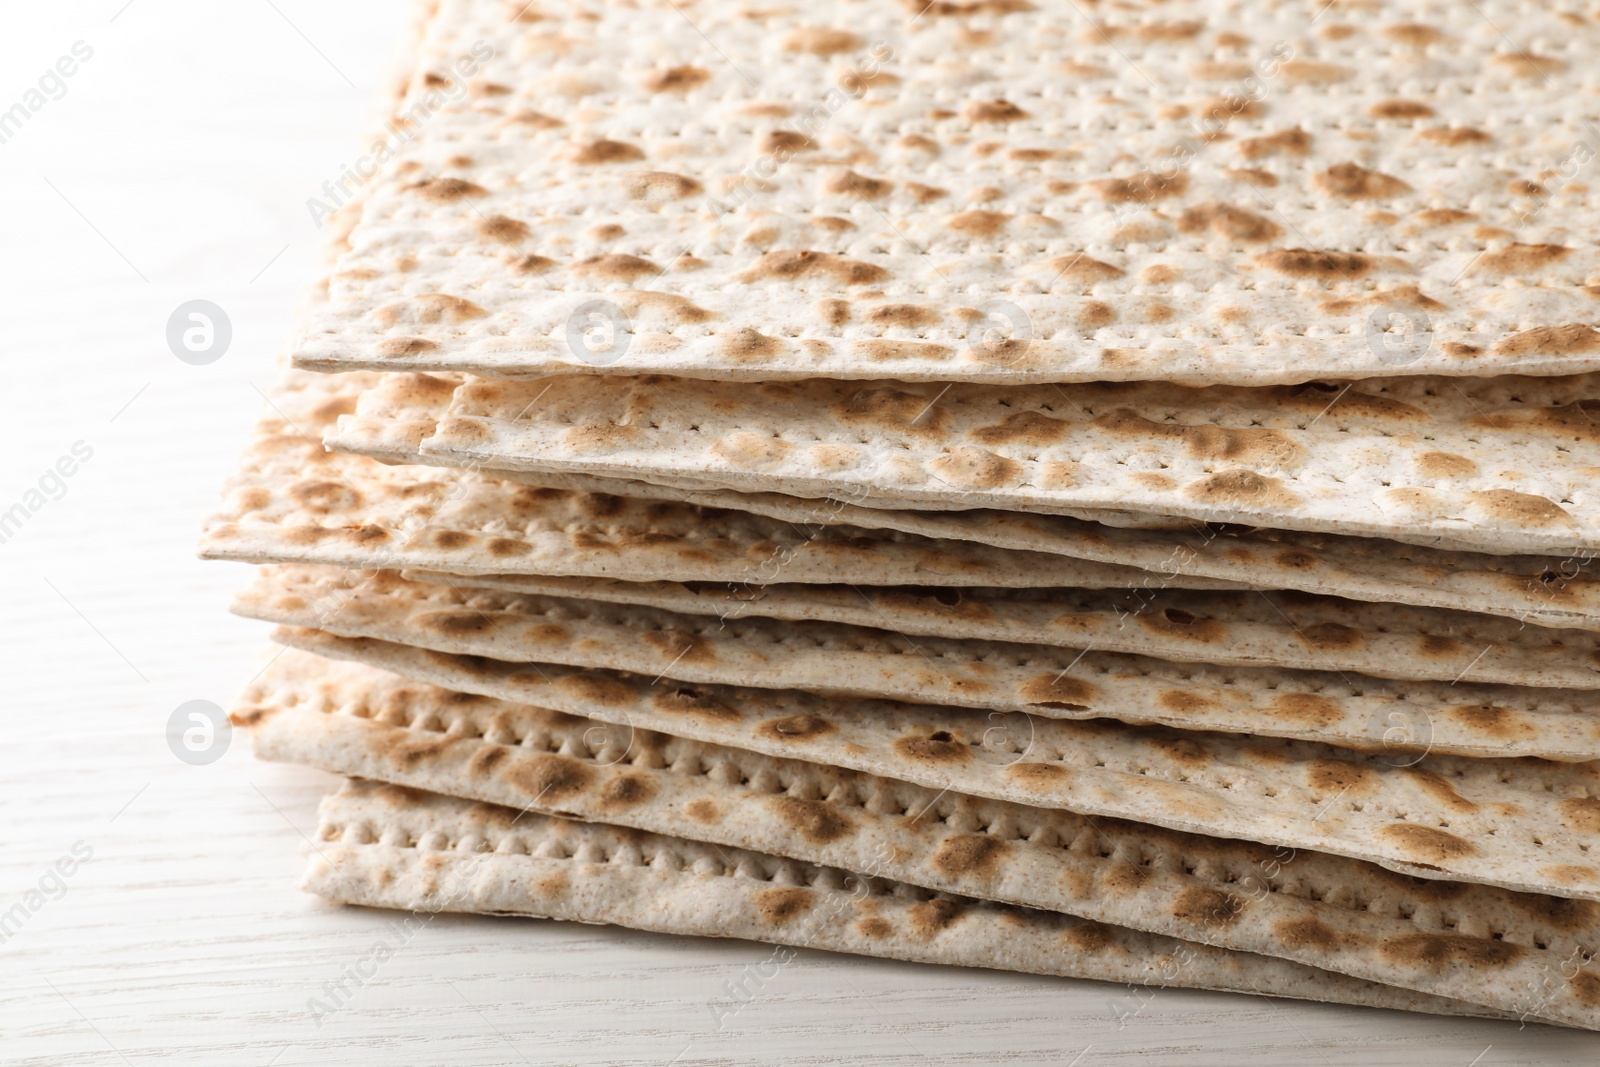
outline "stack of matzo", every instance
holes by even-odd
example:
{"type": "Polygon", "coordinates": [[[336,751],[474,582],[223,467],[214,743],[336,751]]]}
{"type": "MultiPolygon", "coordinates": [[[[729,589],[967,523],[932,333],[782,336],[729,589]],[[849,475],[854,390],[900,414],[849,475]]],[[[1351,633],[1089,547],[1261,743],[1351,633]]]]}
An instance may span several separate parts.
{"type": "Polygon", "coordinates": [[[829,0],[762,10],[726,0],[439,1],[423,10],[419,59],[376,173],[336,215],[328,279],[203,552],[265,565],[235,610],[276,624],[281,651],[239,702],[260,754],[351,776],[326,806],[306,885],[338,902],[551,917],[1067,976],[1600,1027],[1600,763],[1600,330],[1600,261],[1591,180],[1594,17],[1507,2],[1235,6],[1199,0],[1094,13],[1048,0],[829,0]]]}

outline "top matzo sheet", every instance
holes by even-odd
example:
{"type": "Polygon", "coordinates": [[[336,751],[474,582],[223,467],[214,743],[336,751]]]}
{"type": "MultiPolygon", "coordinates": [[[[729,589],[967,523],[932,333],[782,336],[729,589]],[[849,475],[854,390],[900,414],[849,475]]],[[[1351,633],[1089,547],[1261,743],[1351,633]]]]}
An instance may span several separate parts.
{"type": "Polygon", "coordinates": [[[445,370],[511,378],[573,372],[759,380],[811,377],[1022,382],[1161,379],[1189,384],[1272,384],[1404,374],[1564,374],[1600,368],[1600,209],[1591,188],[1600,132],[1588,122],[1600,83],[1600,20],[1530,2],[1233,5],[1193,0],[1144,9],[1039,1],[814,0],[804,4],[445,0],[428,53],[437,70],[419,82],[393,135],[322,206],[358,190],[368,201],[322,307],[295,344],[298,365],[320,370],[445,370]]]}

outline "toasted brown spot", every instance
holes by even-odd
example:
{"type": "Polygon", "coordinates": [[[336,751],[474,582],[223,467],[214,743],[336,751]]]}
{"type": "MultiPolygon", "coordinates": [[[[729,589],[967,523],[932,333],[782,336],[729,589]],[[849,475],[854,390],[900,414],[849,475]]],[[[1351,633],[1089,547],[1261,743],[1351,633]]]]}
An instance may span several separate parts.
{"type": "Polygon", "coordinates": [[[608,807],[615,808],[632,806],[648,800],[655,792],[655,787],[652,781],[643,775],[627,774],[609,780],[601,790],[601,802],[608,807]]]}
{"type": "Polygon", "coordinates": [[[976,101],[968,105],[965,111],[966,117],[973,122],[1007,123],[1027,118],[1029,113],[1002,98],[990,101],[976,101]]]}
{"type": "Polygon", "coordinates": [[[940,320],[937,311],[927,306],[912,304],[884,304],[871,309],[864,317],[866,322],[885,327],[899,326],[909,328],[917,328],[936,324],[940,320]]]}
{"type": "Polygon", "coordinates": [[[1156,437],[1182,441],[1187,454],[1196,458],[1250,461],[1269,461],[1282,466],[1292,466],[1304,456],[1302,447],[1282,431],[1265,428],[1228,428],[1211,425],[1189,425],[1149,420],[1129,409],[1119,409],[1094,419],[1092,425],[1107,432],[1142,438],[1156,437]]]}
{"type": "Polygon", "coordinates": [[[1526,740],[1536,735],[1537,730],[1523,715],[1509,708],[1490,705],[1451,706],[1446,713],[1462,724],[1475,732],[1501,740],[1526,740]]]}
{"type": "Polygon", "coordinates": [[[1519,50],[1512,53],[1500,53],[1491,57],[1491,61],[1516,76],[1533,78],[1542,77],[1564,70],[1566,66],[1565,62],[1557,58],[1535,54],[1519,50]]]}
{"type": "Polygon", "coordinates": [[[1570,514],[1554,502],[1542,496],[1501,489],[1469,492],[1468,498],[1489,516],[1523,528],[1542,528],[1552,526],[1570,526],[1575,524],[1570,514]]]}
{"type": "Polygon", "coordinates": [[[864,200],[876,200],[886,196],[893,188],[893,181],[869,177],[850,170],[845,170],[831,175],[823,181],[822,186],[824,192],[835,195],[849,196],[864,200]]]}
{"type": "Polygon", "coordinates": [[[1368,113],[1377,118],[1411,119],[1432,117],[1435,113],[1434,108],[1422,102],[1398,99],[1389,99],[1373,104],[1368,113]]]}
{"type": "Polygon", "coordinates": [[[1363,634],[1355,628],[1332,622],[1325,622],[1295,628],[1296,637],[1312,648],[1328,651],[1339,650],[1353,650],[1361,647],[1366,643],[1363,634]]]}
{"type": "Polygon", "coordinates": [[[438,344],[428,339],[417,337],[392,337],[384,339],[376,344],[373,350],[376,355],[393,358],[412,356],[438,349],[438,344]]]}
{"type": "Polygon", "coordinates": [[[1208,927],[1227,926],[1236,920],[1245,907],[1245,901],[1230,894],[1197,886],[1191,886],[1180,892],[1170,911],[1175,919],[1208,927]]]}
{"type": "Polygon", "coordinates": [[[631,175],[627,179],[628,196],[634,200],[663,201],[682,199],[704,191],[701,182],[691,177],[666,171],[647,171],[631,175]]]}
{"type": "Polygon", "coordinates": [[[641,80],[641,85],[650,92],[675,92],[686,93],[702,85],[712,77],[710,71],[692,66],[677,66],[648,72],[641,80]]]}
{"type": "Polygon", "coordinates": [[[862,936],[875,940],[890,936],[893,930],[889,923],[880,917],[873,916],[861,919],[856,923],[856,928],[862,936]]]}
{"type": "Polygon", "coordinates": [[[1086,183],[1101,199],[1112,202],[1146,202],[1180,195],[1187,189],[1188,177],[1184,171],[1178,170],[1170,174],[1142,172],[1123,178],[1100,179],[1086,183]]]}
{"type": "Polygon", "coordinates": [[[1334,276],[1358,277],[1372,270],[1373,262],[1368,256],[1357,253],[1346,253],[1294,248],[1263,253],[1255,257],[1257,262],[1273,270],[1293,277],[1326,278],[1334,276]]]}
{"type": "Polygon", "coordinates": [[[638,147],[628,143],[605,139],[602,139],[576,146],[569,152],[571,161],[580,165],[598,165],[637,161],[645,158],[645,153],[638,147]]]}
{"type": "Polygon", "coordinates": [[[559,755],[543,754],[518,761],[505,772],[506,781],[532,798],[533,802],[548,805],[571,799],[586,791],[593,781],[595,772],[583,762],[559,755]]]}
{"type": "Polygon", "coordinates": [[[1274,924],[1273,931],[1279,942],[1287,948],[1313,951],[1323,953],[1330,952],[1346,947],[1353,939],[1351,935],[1342,933],[1315,919],[1305,918],[1285,921],[1274,924]]]}
{"type": "Polygon", "coordinates": [[[1600,1006],[1600,976],[1589,970],[1581,970],[1566,979],[1573,996],[1584,1006],[1592,1009],[1600,1006]]]}
{"type": "Polygon", "coordinates": [[[685,805],[684,810],[685,815],[697,822],[708,824],[714,822],[720,818],[720,811],[715,803],[708,798],[698,798],[685,805]]]}
{"type": "Polygon", "coordinates": [[[956,924],[965,910],[962,906],[952,901],[941,899],[934,899],[914,905],[908,912],[908,918],[912,934],[924,940],[928,939],[956,924]]]}
{"type": "Polygon", "coordinates": [[[1177,226],[1180,232],[1193,234],[1209,230],[1218,236],[1231,240],[1254,242],[1274,240],[1283,233],[1281,227],[1262,216],[1240,208],[1218,203],[1209,203],[1186,209],[1178,219],[1177,226]]]}
{"type": "Polygon", "coordinates": [[[1064,420],[1052,418],[1035,411],[1023,411],[1007,416],[998,423],[978,428],[970,432],[971,438],[984,444],[993,445],[1016,443],[1031,445],[1047,445],[1061,441],[1071,431],[1071,423],[1064,420]]]}
{"type": "Polygon", "coordinates": [[[862,46],[863,40],[859,35],[845,30],[827,27],[801,27],[792,31],[783,39],[781,47],[786,51],[826,56],[856,50],[862,46]]]}
{"type": "Polygon", "coordinates": [[[1035,790],[1042,790],[1056,787],[1063,783],[1068,776],[1068,771],[1058,764],[1022,761],[1009,765],[1005,770],[1007,777],[1023,788],[1035,790]]]}
{"type": "Polygon", "coordinates": [[[1477,473],[1478,465],[1472,460],[1466,457],[1439,451],[1428,451],[1417,458],[1417,468],[1420,474],[1430,477],[1450,477],[1469,476],[1477,473]]]}
{"type": "Polygon", "coordinates": [[[1527,950],[1518,945],[1502,940],[1442,934],[1418,934],[1387,938],[1379,943],[1379,951],[1387,960],[1411,966],[1425,966],[1438,970],[1450,965],[1463,965],[1483,968],[1508,966],[1524,956],[1527,950]]]}
{"type": "Polygon", "coordinates": [[[1384,826],[1377,831],[1378,838],[1403,852],[1410,861],[1431,865],[1437,865],[1476,855],[1479,850],[1468,841],[1438,828],[1401,821],[1384,826]]]}
{"type": "Polygon", "coordinates": [[[571,266],[572,272],[581,276],[595,277],[608,280],[632,281],[641,277],[659,275],[660,269],[654,263],[640,257],[626,254],[604,254],[585,259],[571,266]]]}
{"type": "Polygon", "coordinates": [[[814,904],[814,895],[811,890],[799,887],[779,887],[761,891],[756,895],[755,902],[761,918],[766,924],[773,926],[785,925],[810,910],[814,904]]]}
{"type": "MultiPolygon", "coordinates": [[[[1472,264],[1473,271],[1507,275],[1533,272],[1564,260],[1574,251],[1566,246],[1551,244],[1534,244],[1512,243],[1504,248],[1482,254],[1472,264]]],[[[1561,326],[1557,327],[1543,327],[1507,338],[1495,347],[1495,351],[1504,351],[1500,346],[1517,338],[1549,331],[1594,331],[1585,326],[1561,326]]]]}
{"type": "Polygon", "coordinates": [[[1100,881],[1105,888],[1119,894],[1136,891],[1147,885],[1156,877],[1150,868],[1137,864],[1126,862],[1116,862],[1105,869],[1100,876],[1100,881]]]}
{"type": "Polygon", "coordinates": [[[476,223],[476,231],[485,239],[507,244],[513,244],[521,241],[529,235],[530,229],[526,223],[501,215],[495,215],[482,219],[476,223]]]}
{"type": "Polygon", "coordinates": [[[1587,835],[1600,834],[1600,799],[1589,797],[1567,798],[1560,801],[1558,807],[1563,825],[1570,830],[1587,835]]]}
{"type": "Polygon", "coordinates": [[[546,273],[554,269],[557,265],[556,261],[544,256],[530,254],[510,258],[508,262],[512,269],[519,273],[538,275],[546,273]]]}
{"type": "Polygon", "coordinates": [[[630,704],[636,695],[635,690],[627,684],[609,676],[587,673],[568,675],[559,679],[556,684],[557,688],[586,703],[609,705],[630,704]]]}
{"type": "Polygon", "coordinates": [[[1038,264],[1039,269],[1050,272],[1056,277],[1087,284],[1110,280],[1123,276],[1124,271],[1112,265],[1091,258],[1081,254],[1056,257],[1038,264]]]}
{"type": "Polygon", "coordinates": [[[1200,714],[1213,710],[1219,706],[1214,700],[1186,690],[1164,690],[1158,695],[1157,702],[1162,708],[1180,714],[1200,714]]]}
{"type": "Polygon", "coordinates": [[[1471,127],[1442,127],[1423,130],[1418,133],[1419,137],[1430,142],[1448,147],[1456,147],[1464,145],[1486,143],[1492,139],[1486,132],[1471,127]]]}
{"type": "Polygon", "coordinates": [[[807,714],[800,714],[766,720],[758,726],[756,732],[758,736],[771,740],[784,741],[799,741],[815,739],[837,731],[837,727],[826,719],[807,714]]]}
{"type": "Polygon", "coordinates": [[[968,746],[945,731],[937,731],[927,737],[916,736],[897,738],[892,747],[898,755],[918,762],[931,763],[963,763],[971,759],[971,752],[968,746]]]}
{"type": "Polygon", "coordinates": [[[643,631],[638,638],[664,658],[675,663],[700,663],[715,662],[717,656],[710,642],[700,635],[673,628],[659,630],[643,631]]]}
{"type": "Polygon", "coordinates": [[[1350,68],[1331,63],[1311,60],[1292,59],[1281,63],[1279,70],[1282,76],[1292,83],[1307,84],[1331,84],[1346,81],[1355,74],[1350,68]]]}
{"type": "Polygon", "coordinates": [[[426,179],[412,184],[406,189],[417,192],[427,199],[439,202],[449,202],[465,198],[487,195],[488,191],[475,183],[457,178],[442,177],[426,179]]]}
{"type": "Polygon", "coordinates": [[[1098,696],[1097,690],[1093,685],[1062,673],[1047,673],[1033,677],[1018,688],[1018,694],[1028,705],[1074,711],[1086,711],[1098,696]]]}
{"type": "Polygon", "coordinates": [[[1372,199],[1396,196],[1410,191],[1411,187],[1400,179],[1364,168],[1353,162],[1337,164],[1318,174],[1313,176],[1313,183],[1321,190],[1335,196],[1354,199],[1372,199]]]}
{"type": "Polygon", "coordinates": [[[965,489],[1000,489],[1017,485],[1024,479],[1025,469],[1022,464],[984,449],[969,445],[960,445],[939,456],[928,464],[933,473],[955,487],[965,489]]]}
{"type": "Polygon", "coordinates": [[[1294,693],[1283,693],[1273,698],[1269,704],[1274,714],[1295,722],[1316,726],[1326,726],[1339,722],[1344,716],[1339,705],[1331,699],[1314,694],[1294,693]]]}
{"type": "Polygon", "coordinates": [[[782,129],[774,129],[762,135],[757,142],[757,152],[769,155],[788,155],[812,150],[817,146],[812,138],[798,131],[782,129]]]}
{"type": "Polygon", "coordinates": [[[751,281],[766,279],[790,279],[812,276],[823,276],[843,285],[862,285],[875,283],[887,278],[887,272],[881,267],[822,252],[789,250],[772,252],[763,255],[742,275],[742,280],[751,281]]]}
{"type": "Polygon", "coordinates": [[[1365,766],[1340,760],[1318,759],[1307,763],[1306,778],[1309,786],[1314,790],[1358,797],[1372,790],[1377,780],[1375,772],[1365,766]]]}
{"type": "Polygon", "coordinates": [[[1112,930],[1103,924],[1091,921],[1085,921],[1065,929],[1060,935],[1062,940],[1075,950],[1089,954],[1100,954],[1115,942],[1115,936],[1112,930]]]}
{"type": "Polygon", "coordinates": [[[856,827],[853,821],[837,808],[823,801],[801,799],[783,795],[767,797],[766,802],[786,826],[806,841],[816,844],[824,844],[835,841],[855,831],[856,827]]]}
{"type": "Polygon", "coordinates": [[[1169,608],[1162,611],[1138,614],[1137,618],[1143,627],[1155,633],[1187,639],[1203,643],[1218,643],[1226,638],[1228,631],[1226,624],[1214,618],[1196,616],[1189,612],[1174,608],[1169,608]]]}
{"type": "Polygon", "coordinates": [[[1446,35],[1435,27],[1417,23],[1403,23],[1387,26],[1381,31],[1383,35],[1400,43],[1417,47],[1421,47],[1444,40],[1446,35]]]}
{"type": "Polygon", "coordinates": [[[1583,324],[1568,324],[1559,326],[1539,327],[1508,336],[1497,342],[1491,350],[1497,354],[1512,356],[1547,355],[1566,355],[1590,352],[1600,349],[1600,331],[1583,324]]]}
{"type": "Polygon", "coordinates": [[[985,237],[993,236],[1001,231],[1012,217],[1002,212],[986,210],[972,210],[945,217],[942,224],[951,229],[976,236],[985,237]]]}
{"type": "Polygon", "coordinates": [[[1238,147],[1240,153],[1248,159],[1254,160],[1283,154],[1303,156],[1309,153],[1312,143],[1312,138],[1310,134],[1298,128],[1291,128],[1263,136],[1241,140],[1238,147]]]}
{"type": "Polygon", "coordinates": [[[969,876],[988,878],[996,874],[1008,847],[1002,840],[986,834],[959,834],[947,838],[941,845],[930,862],[935,871],[949,878],[959,878],[969,876]]]}

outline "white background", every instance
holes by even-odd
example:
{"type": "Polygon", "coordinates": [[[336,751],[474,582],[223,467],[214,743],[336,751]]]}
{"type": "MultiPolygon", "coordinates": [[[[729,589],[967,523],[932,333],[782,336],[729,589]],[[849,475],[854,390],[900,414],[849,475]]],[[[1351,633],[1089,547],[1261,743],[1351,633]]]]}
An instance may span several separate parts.
{"type": "Polygon", "coordinates": [[[612,1063],[1007,1063],[1283,1065],[1571,1065],[1600,1062],[1600,1037],[1172,990],[1140,1000],[1115,987],[803,953],[719,1028],[708,1004],[770,949],[747,943],[680,940],[604,928],[438,916],[338,1012],[317,1025],[306,1002],[372,947],[390,916],[326,906],[298,892],[299,850],[329,777],[251,760],[242,738],[213,766],[187,767],[166,748],[165,721],[184,700],[227,702],[255,669],[265,631],[224,611],[244,569],[194,560],[194,536],[245,439],[304,290],[316,273],[318,235],[304,203],[353,156],[409,14],[399,0],[6,1],[0,32],[0,111],[12,104],[79,39],[95,49],[60,100],[51,101],[0,153],[0,342],[4,342],[2,512],[79,440],[94,456],[0,551],[4,633],[0,635],[0,912],[9,908],[79,841],[94,857],[0,949],[0,1062],[21,1064],[612,1063]],[[176,305],[200,297],[222,305],[235,327],[231,351],[210,367],[184,365],[165,348],[165,322],[176,305]]]}

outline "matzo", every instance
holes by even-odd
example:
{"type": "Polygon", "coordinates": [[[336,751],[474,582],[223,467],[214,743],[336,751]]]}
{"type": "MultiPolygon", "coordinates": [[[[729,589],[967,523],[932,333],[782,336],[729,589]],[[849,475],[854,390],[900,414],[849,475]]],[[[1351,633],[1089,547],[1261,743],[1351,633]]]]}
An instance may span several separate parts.
{"type": "Polygon", "coordinates": [[[437,584],[652,607],[683,614],[836,623],[922,636],[1084,648],[1224,666],[1266,666],[1355,673],[1382,678],[1600,690],[1600,638],[1583,631],[1551,630],[1468,613],[1433,611],[1277,592],[880,587],[860,585],[753,584],[746,582],[636,582],[529,575],[473,575],[404,571],[403,578],[437,584]]]}
{"type": "Polygon", "coordinates": [[[257,756],[479,801],[759,851],[881,876],[943,892],[1035,907],[1231,949],[1258,952],[1393,985],[1594,1027],[1600,1014],[1581,994],[1600,977],[1576,962],[1554,986],[1549,973],[1593,954],[1590,904],[1457,883],[1419,882],[1358,861],[1183,835],[1144,826],[1010,804],[618,726],[418,684],[375,670],[292,653],[279,658],[241,698],[233,720],[251,729],[257,756]]]}
{"type": "Polygon", "coordinates": [[[1327,672],[1173,662],[1096,650],[922,637],[838,624],[682,615],[657,609],[409,582],[390,572],[362,575],[333,569],[265,568],[254,585],[235,598],[234,612],[267,621],[493,659],[625,670],[681,682],[744,685],[842,695],[862,695],[1068,719],[1108,718],[1180,728],[1316,740],[1357,748],[1587,761],[1600,756],[1600,695],[1587,691],[1385,680],[1327,672]]]}
{"type": "Polygon", "coordinates": [[[445,8],[458,53],[482,40],[496,51],[465,99],[446,103],[377,179],[326,308],[295,348],[302,366],[465,369],[491,375],[657,372],[755,380],[813,376],[994,381],[1175,380],[1256,384],[1397,374],[1563,373],[1600,367],[1592,290],[1600,257],[1587,235],[1600,217],[1583,170],[1597,148],[1585,111],[1587,57],[1600,35],[1592,21],[1505,0],[1482,0],[1482,18],[1517,35],[1456,32],[1450,9],[1380,2],[1333,38],[1301,7],[1236,9],[1212,0],[1163,3],[1157,21],[1133,11],[1086,14],[1048,4],[932,5],[833,1],[758,10],[727,0],[703,0],[688,19],[672,1],[519,5],[463,0],[445,8]],[[572,340],[597,302],[616,337],[596,343],[572,340]]]}
{"type": "Polygon", "coordinates": [[[529,382],[466,381],[440,417],[438,387],[424,376],[394,375],[362,398],[355,415],[342,417],[330,445],[357,453],[403,447],[436,421],[419,445],[422,460],[448,465],[594,474],[808,496],[836,494],[861,504],[942,509],[990,508],[1043,513],[1106,509],[1281,528],[1365,535],[1507,553],[1583,554],[1600,550],[1600,378],[1375,379],[1343,387],[1319,384],[1270,390],[1193,389],[1162,383],[1019,387],[884,382],[710,383],[668,378],[591,379],[573,375],[529,382]]]}
{"type": "Polygon", "coordinates": [[[475,912],[610,924],[670,934],[728,937],[928,963],[971,966],[1134,984],[1149,988],[1206,988],[1456,1015],[1504,1017],[1502,1013],[1371,983],[1276,959],[1217,949],[1061,915],[924,892],[880,878],[606,825],[545,817],[357,780],[323,801],[302,888],[335,902],[427,912],[475,912]]]}
{"type": "Polygon", "coordinates": [[[973,795],[1145,822],[1180,830],[1350,856],[1424,878],[1458,879],[1565,897],[1600,898],[1600,872],[1590,859],[1600,799],[1595,764],[1559,765],[1536,759],[1504,760],[1361,753],[1307,742],[1134,727],[1102,720],[1071,722],[1019,715],[822,697],[793,692],[657,682],[625,674],[461,656],[371,639],[342,638],[310,629],[279,628],[275,641],[330,657],[355,660],[445,687],[720,744],[851,769],[973,795]]]}

